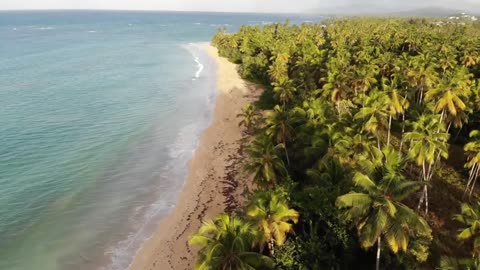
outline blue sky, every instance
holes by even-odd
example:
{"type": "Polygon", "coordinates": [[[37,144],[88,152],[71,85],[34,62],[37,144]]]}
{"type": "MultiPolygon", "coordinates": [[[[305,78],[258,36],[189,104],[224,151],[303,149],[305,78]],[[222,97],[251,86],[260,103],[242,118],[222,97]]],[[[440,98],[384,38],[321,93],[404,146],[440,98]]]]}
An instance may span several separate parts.
{"type": "Polygon", "coordinates": [[[145,10],[177,10],[210,11],[281,12],[297,12],[320,11],[329,12],[341,9],[349,9],[364,8],[365,10],[392,11],[399,11],[419,7],[432,6],[432,5],[477,12],[480,11],[480,0],[0,0],[0,9],[108,9],[145,10]]]}

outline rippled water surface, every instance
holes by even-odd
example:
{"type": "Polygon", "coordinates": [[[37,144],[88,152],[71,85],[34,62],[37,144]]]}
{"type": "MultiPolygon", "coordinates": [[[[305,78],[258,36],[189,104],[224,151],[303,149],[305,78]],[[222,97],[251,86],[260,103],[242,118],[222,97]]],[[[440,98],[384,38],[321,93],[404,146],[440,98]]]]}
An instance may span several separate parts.
{"type": "Polygon", "coordinates": [[[191,158],[201,132],[209,124],[215,99],[215,66],[197,44],[209,40],[218,27],[225,26],[234,31],[242,24],[264,24],[289,18],[294,23],[318,19],[299,16],[276,15],[140,12],[45,11],[41,12],[0,12],[0,269],[16,270],[97,269],[126,269],[133,255],[159,221],[174,205],[176,197],[185,179],[187,161],[191,158]]]}

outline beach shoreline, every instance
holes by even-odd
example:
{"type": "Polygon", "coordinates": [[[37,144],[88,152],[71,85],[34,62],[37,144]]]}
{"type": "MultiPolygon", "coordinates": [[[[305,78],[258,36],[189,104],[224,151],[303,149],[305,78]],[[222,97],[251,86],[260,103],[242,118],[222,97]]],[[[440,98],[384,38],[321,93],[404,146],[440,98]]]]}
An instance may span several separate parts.
{"type": "Polygon", "coordinates": [[[242,131],[238,124],[240,120],[237,116],[245,105],[255,100],[261,92],[260,88],[241,79],[234,64],[219,56],[216,48],[205,43],[202,47],[215,62],[217,73],[217,87],[218,94],[216,98],[214,113],[211,125],[205,130],[201,136],[199,144],[188,166],[188,176],[177,201],[175,208],[162,220],[150,239],[146,241],[136,255],[129,269],[134,270],[142,270],[193,269],[197,248],[188,246],[188,240],[198,229],[204,220],[210,219],[222,212],[236,209],[242,202],[242,194],[246,187],[246,181],[242,181],[242,176],[238,172],[241,168],[240,162],[243,158],[242,143],[242,131]]]}

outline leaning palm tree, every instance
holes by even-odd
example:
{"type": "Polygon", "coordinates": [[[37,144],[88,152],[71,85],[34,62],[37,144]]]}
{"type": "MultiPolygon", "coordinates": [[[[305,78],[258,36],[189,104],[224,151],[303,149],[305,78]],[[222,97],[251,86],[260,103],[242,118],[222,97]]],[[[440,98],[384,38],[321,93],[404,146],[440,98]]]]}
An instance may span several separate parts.
{"type": "Polygon", "coordinates": [[[282,145],[274,145],[268,136],[257,136],[251,144],[246,150],[248,157],[246,168],[247,171],[254,174],[254,181],[261,186],[274,186],[279,182],[280,178],[288,174],[283,161],[278,154],[284,146],[282,145]]]}
{"type": "Polygon", "coordinates": [[[474,206],[467,204],[462,204],[461,209],[461,214],[454,215],[454,220],[461,222],[465,227],[461,229],[457,237],[460,241],[461,240],[473,239],[473,246],[472,255],[478,257],[479,257],[480,253],[480,203],[476,202],[478,203],[474,206]]]}
{"type": "Polygon", "coordinates": [[[251,251],[258,239],[258,233],[250,223],[245,222],[238,218],[232,217],[226,214],[221,214],[213,220],[204,223],[197,233],[189,241],[189,245],[197,245],[201,246],[196,259],[195,269],[202,270],[214,270],[218,269],[233,270],[239,269],[248,270],[258,269],[260,267],[272,268],[273,264],[271,259],[259,253],[251,251]]]}
{"type": "Polygon", "coordinates": [[[363,248],[369,248],[377,244],[377,256],[376,269],[378,270],[380,265],[381,243],[383,238],[392,252],[407,251],[409,241],[412,236],[430,234],[431,232],[429,227],[425,220],[419,216],[411,209],[401,202],[406,197],[419,188],[419,183],[415,181],[409,181],[405,180],[400,172],[402,167],[402,162],[399,153],[387,149],[384,160],[385,163],[378,167],[370,169],[369,176],[360,172],[355,173],[353,180],[355,184],[359,189],[359,192],[352,192],[338,197],[336,201],[337,207],[343,210],[342,217],[349,221],[353,222],[357,229],[360,243],[363,248]]]}
{"type": "Polygon", "coordinates": [[[467,155],[467,162],[465,165],[466,168],[470,169],[468,181],[464,193],[464,197],[468,191],[469,192],[470,197],[475,187],[476,182],[478,177],[480,173],[480,131],[474,130],[469,134],[471,141],[464,145],[464,150],[467,155]]]}
{"type": "Polygon", "coordinates": [[[266,191],[257,191],[248,203],[246,213],[248,218],[255,224],[262,235],[261,237],[260,244],[262,246],[266,243],[271,254],[273,255],[275,245],[281,246],[285,243],[287,233],[292,231],[292,222],[297,224],[299,215],[295,210],[289,208],[286,200],[281,192],[268,190],[266,191]]]}

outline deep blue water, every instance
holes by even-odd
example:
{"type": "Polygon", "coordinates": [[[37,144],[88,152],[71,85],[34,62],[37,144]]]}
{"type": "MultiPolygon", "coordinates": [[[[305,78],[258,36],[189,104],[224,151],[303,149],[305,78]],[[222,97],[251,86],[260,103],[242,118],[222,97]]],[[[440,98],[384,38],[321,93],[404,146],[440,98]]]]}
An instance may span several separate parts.
{"type": "Polygon", "coordinates": [[[97,269],[127,269],[135,252],[159,221],[173,206],[185,178],[187,162],[191,157],[201,132],[209,124],[215,99],[215,66],[197,44],[207,42],[221,25],[235,31],[241,24],[265,24],[289,19],[293,23],[320,20],[316,18],[294,15],[142,12],[72,11],[0,12],[0,269],[16,270],[97,269]]]}

